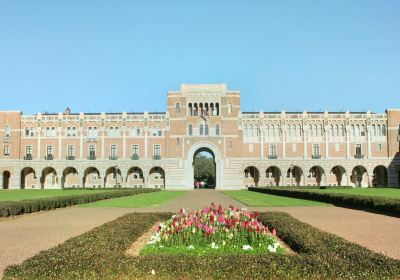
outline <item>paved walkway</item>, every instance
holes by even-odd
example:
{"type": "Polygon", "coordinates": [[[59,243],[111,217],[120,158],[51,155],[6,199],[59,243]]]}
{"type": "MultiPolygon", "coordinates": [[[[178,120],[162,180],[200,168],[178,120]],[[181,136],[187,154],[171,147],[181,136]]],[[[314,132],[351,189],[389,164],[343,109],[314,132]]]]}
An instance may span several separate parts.
{"type": "MultiPolygon", "coordinates": [[[[174,212],[181,208],[199,209],[208,206],[212,203],[221,204],[226,207],[232,204],[238,207],[245,207],[245,206],[220,192],[212,190],[193,190],[162,206],[151,208],[130,209],[126,208],[84,208],[74,207],[4,219],[0,220],[0,278],[5,267],[14,264],[18,264],[42,251],[53,247],[73,237],[81,234],[127,213],[134,212],[174,212]]],[[[298,219],[326,231],[337,235],[375,251],[383,253],[393,258],[400,259],[400,219],[366,212],[330,206],[318,206],[314,207],[284,207],[262,208],[247,207],[252,210],[265,211],[277,211],[286,212],[298,219]]]]}

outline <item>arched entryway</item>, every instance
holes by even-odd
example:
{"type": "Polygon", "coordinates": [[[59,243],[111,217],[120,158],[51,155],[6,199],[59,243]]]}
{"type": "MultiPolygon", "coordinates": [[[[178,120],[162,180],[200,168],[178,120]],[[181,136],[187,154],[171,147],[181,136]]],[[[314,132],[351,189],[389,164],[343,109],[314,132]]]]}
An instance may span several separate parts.
{"type": "Polygon", "coordinates": [[[51,167],[46,167],[48,168],[43,169],[42,173],[41,182],[41,188],[44,189],[49,189],[58,188],[58,180],[57,173],[55,169],[51,167]]]}
{"type": "Polygon", "coordinates": [[[65,188],[79,188],[80,186],[80,179],[78,175],[78,171],[73,167],[67,167],[63,172],[62,183],[62,187],[65,188]]]}
{"type": "Polygon", "coordinates": [[[206,148],[200,148],[195,152],[193,160],[194,178],[194,187],[201,188],[210,188],[215,189],[216,181],[216,170],[215,155],[210,149],[206,148]]]}
{"type": "Polygon", "coordinates": [[[351,181],[355,187],[369,187],[369,176],[367,171],[365,167],[360,165],[353,168],[351,177],[351,181]]]}
{"type": "Polygon", "coordinates": [[[83,187],[101,188],[103,186],[99,170],[95,167],[90,167],[85,170],[83,180],[83,187]]]}
{"type": "Polygon", "coordinates": [[[40,186],[38,184],[38,182],[35,171],[33,168],[29,167],[26,167],[22,169],[21,174],[21,189],[29,189],[40,188],[40,186]]]}
{"type": "Polygon", "coordinates": [[[330,175],[330,182],[334,182],[332,184],[335,186],[347,186],[347,176],[346,171],[344,167],[339,165],[335,165],[331,170],[330,175]]]}
{"type": "Polygon", "coordinates": [[[287,185],[294,186],[299,186],[304,185],[303,174],[303,170],[298,166],[291,165],[287,171],[287,185]]]}
{"type": "Polygon", "coordinates": [[[214,144],[205,141],[201,141],[192,145],[188,152],[187,157],[185,164],[185,171],[184,169],[186,179],[185,179],[187,187],[193,188],[194,178],[194,161],[195,155],[200,151],[207,149],[212,152],[214,156],[215,166],[215,182],[216,180],[215,187],[217,189],[224,187],[223,168],[223,162],[221,158],[221,155],[218,148],[214,144]]]}
{"type": "Polygon", "coordinates": [[[380,166],[375,167],[373,171],[373,175],[372,186],[377,187],[387,187],[388,185],[388,171],[386,167],[382,165],[378,165],[380,166]]]}
{"type": "Polygon", "coordinates": [[[308,179],[307,184],[315,186],[320,186],[324,183],[325,173],[322,167],[318,166],[313,166],[309,171],[308,179]]]}
{"type": "Polygon", "coordinates": [[[104,184],[106,188],[118,188],[122,187],[122,179],[121,170],[117,167],[119,166],[114,166],[107,169],[106,172],[104,180],[104,184]]]}
{"type": "Polygon", "coordinates": [[[165,174],[164,170],[160,167],[154,167],[150,170],[149,175],[149,180],[148,184],[149,188],[165,188],[165,174]]]}
{"type": "Polygon", "coordinates": [[[248,188],[249,187],[258,187],[260,175],[259,176],[259,171],[256,167],[252,166],[248,166],[250,167],[245,168],[244,173],[244,187],[248,188]]]}
{"type": "Polygon", "coordinates": [[[7,171],[4,171],[2,175],[3,175],[3,179],[2,186],[3,189],[9,189],[10,185],[10,179],[11,175],[9,171],[5,170],[7,171]]]}
{"type": "Polygon", "coordinates": [[[278,167],[274,166],[270,166],[272,167],[267,168],[266,173],[266,185],[269,186],[278,186],[280,185],[281,175],[281,171],[278,167]]]}
{"type": "Polygon", "coordinates": [[[144,186],[144,178],[142,169],[141,169],[138,167],[133,167],[128,170],[127,179],[127,187],[138,188],[143,188],[144,186]]]}

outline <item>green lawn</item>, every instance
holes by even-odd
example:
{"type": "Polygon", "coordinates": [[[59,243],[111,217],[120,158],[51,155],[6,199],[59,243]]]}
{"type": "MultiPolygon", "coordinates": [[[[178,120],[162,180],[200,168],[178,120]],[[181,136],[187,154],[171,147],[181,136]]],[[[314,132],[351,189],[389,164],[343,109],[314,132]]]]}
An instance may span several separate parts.
{"type": "MultiPolygon", "coordinates": [[[[0,190],[0,201],[18,201],[32,199],[51,197],[60,196],[64,196],[80,194],[94,193],[104,191],[106,190],[0,190]]],[[[110,189],[111,192],[114,189],[110,189]]]]}
{"type": "Polygon", "coordinates": [[[380,196],[388,198],[400,199],[400,189],[388,188],[356,188],[352,189],[302,189],[304,190],[321,193],[345,194],[357,195],[376,196],[380,196]]]}
{"type": "Polygon", "coordinates": [[[272,195],[253,192],[245,190],[241,190],[237,191],[224,191],[225,194],[242,203],[248,206],[257,207],[269,207],[290,206],[315,206],[328,205],[328,204],[307,200],[298,199],[272,195]]]}
{"type": "Polygon", "coordinates": [[[156,207],[162,205],[179,196],[183,195],[186,191],[162,191],[158,192],[142,194],[139,194],[134,196],[124,197],[113,199],[104,200],[92,203],[79,205],[79,207],[84,207],[88,208],[97,207],[127,208],[135,208],[152,207],[156,207]]]}

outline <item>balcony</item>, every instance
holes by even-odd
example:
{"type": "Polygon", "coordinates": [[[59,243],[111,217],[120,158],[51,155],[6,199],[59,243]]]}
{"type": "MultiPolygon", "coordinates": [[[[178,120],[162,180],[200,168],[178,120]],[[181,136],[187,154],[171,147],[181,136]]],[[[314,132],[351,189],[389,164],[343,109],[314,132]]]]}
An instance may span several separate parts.
{"type": "Polygon", "coordinates": [[[312,155],[312,159],[321,159],[321,155],[312,155]]]}
{"type": "Polygon", "coordinates": [[[11,137],[10,136],[6,136],[4,137],[3,138],[3,143],[10,143],[11,141],[11,137]]]}
{"type": "Polygon", "coordinates": [[[66,156],[66,160],[75,160],[75,156],[66,156]]]}
{"type": "Polygon", "coordinates": [[[363,159],[364,157],[364,156],[360,154],[358,154],[354,155],[354,158],[357,159],[363,159]]]}
{"type": "Polygon", "coordinates": [[[109,156],[109,160],[118,160],[118,156],[109,156]]]}
{"type": "Polygon", "coordinates": [[[50,155],[46,155],[45,158],[45,160],[53,160],[54,158],[54,156],[49,154],[50,155]]]}
{"type": "Polygon", "coordinates": [[[24,160],[32,160],[33,158],[31,154],[28,154],[24,156],[24,160]]]}
{"type": "Polygon", "coordinates": [[[134,154],[131,156],[131,160],[139,160],[139,155],[138,154],[134,154]]]}
{"type": "Polygon", "coordinates": [[[269,155],[268,158],[269,159],[273,160],[278,158],[277,155],[269,155]]]}
{"type": "Polygon", "coordinates": [[[153,155],[153,160],[161,160],[161,155],[153,155]]]}
{"type": "Polygon", "coordinates": [[[96,160],[96,156],[94,155],[89,155],[87,158],[87,160],[96,160]]]}
{"type": "Polygon", "coordinates": [[[86,142],[92,143],[96,143],[98,140],[98,138],[96,137],[88,137],[87,139],[86,137],[86,142]]]}

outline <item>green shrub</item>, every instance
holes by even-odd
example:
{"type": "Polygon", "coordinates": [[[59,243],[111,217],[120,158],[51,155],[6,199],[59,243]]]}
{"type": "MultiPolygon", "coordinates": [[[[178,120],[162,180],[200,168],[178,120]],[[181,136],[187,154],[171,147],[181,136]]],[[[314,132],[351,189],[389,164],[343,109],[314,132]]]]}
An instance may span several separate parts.
{"type": "Polygon", "coordinates": [[[376,196],[371,196],[347,194],[320,193],[297,189],[287,189],[265,188],[249,188],[249,191],[264,193],[281,196],[318,201],[344,207],[363,210],[398,217],[400,217],[400,200],[376,196]]]}
{"type": "Polygon", "coordinates": [[[17,266],[10,267],[5,270],[4,279],[127,279],[377,279],[397,279],[400,274],[400,262],[370,251],[367,249],[330,234],[321,231],[299,221],[284,213],[260,213],[260,220],[272,228],[277,228],[279,237],[285,241],[297,254],[291,255],[276,255],[270,254],[248,255],[231,255],[215,254],[200,257],[184,255],[167,255],[163,254],[133,257],[125,255],[127,248],[156,222],[170,218],[171,214],[150,213],[136,214],[126,215],[116,220],[70,240],[56,247],[43,252],[17,266]],[[156,274],[153,278],[150,273],[154,268],[156,274]]]}
{"type": "Polygon", "coordinates": [[[123,190],[111,190],[102,192],[64,196],[45,198],[26,200],[11,202],[7,201],[3,202],[0,202],[0,217],[5,217],[18,215],[28,213],[50,210],[58,208],[63,208],[69,206],[80,204],[88,203],[107,199],[136,195],[136,194],[160,191],[156,189],[125,189],[123,190]]]}

